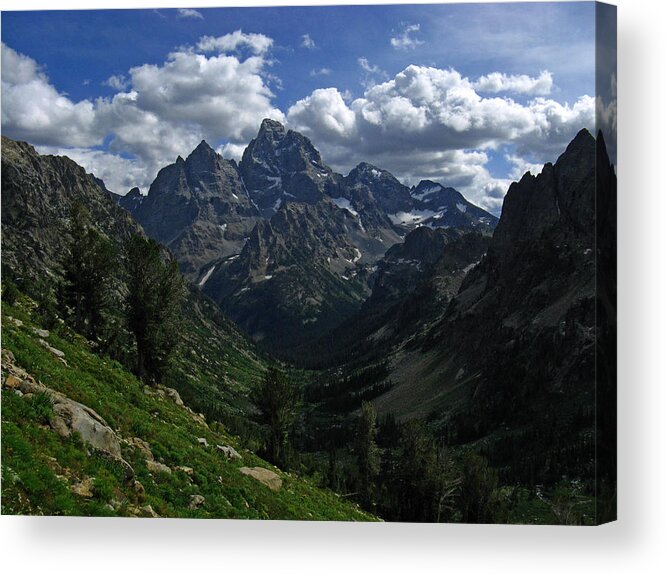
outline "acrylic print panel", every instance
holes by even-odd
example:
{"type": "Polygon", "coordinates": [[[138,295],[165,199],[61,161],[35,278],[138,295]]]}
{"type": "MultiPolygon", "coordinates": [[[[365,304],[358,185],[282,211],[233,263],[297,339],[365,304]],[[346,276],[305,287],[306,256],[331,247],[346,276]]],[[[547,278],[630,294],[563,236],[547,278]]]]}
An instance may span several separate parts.
{"type": "Polygon", "coordinates": [[[529,3],[67,11],[5,11],[2,15],[2,510],[3,514],[595,525],[616,518],[616,9],[603,3],[529,3]]]}

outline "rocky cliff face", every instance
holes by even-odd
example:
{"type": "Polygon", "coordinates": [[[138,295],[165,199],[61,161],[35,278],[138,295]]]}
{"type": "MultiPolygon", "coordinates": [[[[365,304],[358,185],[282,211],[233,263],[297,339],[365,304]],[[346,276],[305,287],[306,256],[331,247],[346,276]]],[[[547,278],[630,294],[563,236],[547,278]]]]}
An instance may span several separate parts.
{"type": "Polygon", "coordinates": [[[595,238],[596,225],[595,200],[609,194],[608,184],[614,182],[615,174],[604,153],[597,153],[604,142],[582,130],[554,165],[547,164],[538,176],[528,174],[512,185],[506,197],[500,221],[484,259],[468,273],[457,295],[449,304],[444,317],[421,339],[420,350],[405,354],[391,377],[400,383],[375,403],[380,411],[398,410],[405,416],[429,416],[438,419],[444,431],[460,442],[483,440],[495,456],[494,465],[517,464],[531,481],[535,476],[555,478],[565,469],[591,477],[594,443],[590,430],[594,425],[595,363],[597,328],[595,314],[597,300],[595,238]],[[597,181],[606,182],[606,187],[596,187],[597,181]]]}
{"type": "Polygon", "coordinates": [[[118,201],[145,226],[147,233],[170,246],[183,271],[226,309],[256,339],[283,348],[287,342],[303,343],[331,328],[359,308],[363,296],[369,293],[368,279],[372,266],[411,230],[419,226],[477,229],[488,234],[496,219],[462,198],[456,191],[431,183],[446,192],[435,194],[420,187],[415,195],[387,171],[362,162],[345,177],[330,170],[308,138],[272,120],[263,120],[256,138],[250,142],[239,165],[222,159],[204,142],[185,160],[180,159],[160,172],[145,198],[135,189],[118,201]],[[296,285],[298,294],[308,294],[306,304],[291,296],[287,287],[296,285]],[[287,325],[295,337],[284,338],[279,332],[287,325]],[[277,261],[277,276],[267,263],[277,261]],[[271,275],[270,282],[257,280],[271,275]]]}
{"type": "MultiPolygon", "coordinates": [[[[436,273],[442,274],[446,271],[448,275],[456,274],[461,279],[484,255],[490,239],[479,234],[473,234],[455,230],[419,227],[406,236],[405,242],[392,247],[378,264],[378,270],[371,297],[366,305],[383,306],[395,304],[402,298],[414,292],[420,282],[436,273]]],[[[455,295],[457,289],[448,295],[455,295]]]]}
{"type": "Polygon", "coordinates": [[[235,163],[224,159],[203,141],[185,160],[179,157],[176,162],[162,169],[149,189],[147,196],[142,196],[136,188],[118,201],[126,209],[141,223],[148,234],[168,246],[180,264],[182,271],[193,280],[201,276],[201,268],[215,259],[239,253],[260,214],[248,196],[235,163]]]}
{"type": "Polygon", "coordinates": [[[70,215],[74,203],[79,202],[89,210],[94,221],[99,223],[99,231],[118,244],[134,233],[142,233],[140,227],[125,210],[118,207],[111,193],[104,187],[103,183],[67,157],[45,156],[39,155],[32,146],[24,142],[16,142],[2,136],[2,256],[4,265],[9,265],[17,276],[41,277],[45,274],[59,273],[63,255],[68,252],[70,215]]]}
{"type": "Polygon", "coordinates": [[[457,293],[468,271],[481,260],[487,249],[490,239],[487,235],[467,230],[432,228],[421,226],[406,235],[404,243],[394,245],[374,267],[371,278],[372,290],[359,311],[335,330],[318,341],[304,345],[301,352],[318,367],[328,367],[353,362],[361,365],[383,360],[412,341],[419,334],[423,334],[444,317],[449,302],[457,293]]]}
{"type": "Polygon", "coordinates": [[[281,350],[331,329],[358,308],[367,293],[367,268],[358,265],[363,255],[352,240],[363,233],[355,217],[326,200],[315,203],[285,202],[270,220],[258,222],[240,255],[229,258],[216,266],[204,285],[205,292],[218,301],[228,314],[256,340],[267,343],[275,350],[281,350]]]}
{"type": "MultiPolygon", "coordinates": [[[[424,180],[409,191],[421,224],[431,227],[469,229],[491,235],[498,221],[496,217],[466,200],[461,193],[454,189],[429,180],[424,180]]],[[[399,214],[393,218],[399,219],[399,214]]]]}
{"type": "Polygon", "coordinates": [[[337,177],[325,163],[308,138],[292,130],[287,130],[278,122],[266,119],[262,123],[257,137],[250,142],[243,155],[239,168],[248,192],[264,217],[269,218],[276,212],[284,201],[291,200],[309,203],[315,203],[321,199],[327,188],[333,184],[337,177]]]}

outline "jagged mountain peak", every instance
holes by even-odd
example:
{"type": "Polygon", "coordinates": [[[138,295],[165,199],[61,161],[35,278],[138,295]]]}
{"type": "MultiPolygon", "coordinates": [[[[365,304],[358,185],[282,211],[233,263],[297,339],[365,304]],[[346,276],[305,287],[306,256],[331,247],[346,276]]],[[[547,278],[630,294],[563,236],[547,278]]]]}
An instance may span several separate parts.
{"type": "Polygon", "coordinates": [[[265,118],[261,123],[259,131],[259,135],[272,134],[276,135],[285,134],[286,130],[283,124],[276,120],[268,118],[265,118]]]}
{"type": "Polygon", "coordinates": [[[496,230],[490,249],[492,263],[499,265],[509,260],[525,246],[550,234],[563,244],[579,243],[594,229],[595,213],[595,172],[606,173],[612,171],[608,162],[597,162],[597,149],[604,141],[597,142],[588,130],[584,129],[577,134],[554,164],[546,163],[541,173],[535,176],[528,172],[517,182],[512,183],[504,199],[501,218],[496,230]]]}
{"type": "Polygon", "coordinates": [[[249,194],[264,217],[270,217],[280,206],[284,199],[312,203],[321,199],[332,173],[331,169],[323,163],[320,153],[306,136],[292,130],[286,130],[284,126],[275,120],[265,119],[256,137],[251,141],[245,151],[238,167],[249,194]]]}
{"type": "Polygon", "coordinates": [[[116,205],[116,196],[109,192],[101,181],[66,156],[44,155],[38,154],[34,147],[24,142],[17,142],[2,136],[2,261],[19,276],[35,278],[42,274],[57,277],[62,271],[62,262],[69,249],[69,228],[72,208],[76,202],[85,205],[94,220],[99,222],[99,231],[118,245],[134,233],[141,233],[141,228],[126,212],[116,205]]]}
{"type": "Polygon", "coordinates": [[[188,157],[188,160],[193,157],[208,156],[216,157],[218,155],[213,148],[207,143],[204,138],[190,154],[188,157]]]}
{"type": "Polygon", "coordinates": [[[398,180],[389,172],[374,165],[367,162],[361,162],[349,172],[348,178],[355,180],[362,181],[363,183],[372,182],[373,180],[388,179],[388,180],[398,182],[398,180]]]}
{"type": "MultiPolygon", "coordinates": [[[[595,139],[591,132],[586,128],[582,128],[577,134],[567,147],[567,150],[572,149],[578,148],[582,146],[586,146],[587,147],[591,146],[595,147],[595,139]]],[[[606,144],[604,143],[602,138],[602,143],[606,144]]]]}
{"type": "Polygon", "coordinates": [[[205,268],[215,259],[239,253],[259,214],[247,195],[236,164],[223,158],[203,139],[184,161],[180,155],[176,162],[161,169],[151,185],[147,196],[142,196],[138,190],[132,191],[118,200],[119,204],[132,214],[142,225],[149,235],[168,245],[180,263],[181,271],[192,279],[199,278],[201,268],[205,268]]]}
{"type": "Polygon", "coordinates": [[[411,196],[419,200],[425,200],[437,198],[440,199],[446,198],[466,201],[463,195],[457,190],[451,187],[446,187],[439,183],[431,180],[422,180],[410,190],[411,196]]]}

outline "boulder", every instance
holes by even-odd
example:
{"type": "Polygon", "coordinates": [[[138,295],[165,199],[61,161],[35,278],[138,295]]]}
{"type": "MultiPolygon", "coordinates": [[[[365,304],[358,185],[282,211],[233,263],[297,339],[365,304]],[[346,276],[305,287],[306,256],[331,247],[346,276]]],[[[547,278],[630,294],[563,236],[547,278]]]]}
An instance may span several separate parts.
{"type": "Polygon", "coordinates": [[[47,387],[35,380],[31,376],[22,379],[19,387],[20,391],[25,394],[32,394],[43,393],[47,391],[47,387]]]}
{"type": "Polygon", "coordinates": [[[242,459],[241,455],[232,447],[227,445],[221,445],[217,444],[217,449],[224,454],[227,459],[232,460],[238,460],[242,459]]]}
{"type": "Polygon", "coordinates": [[[140,516],[145,517],[155,518],[159,518],[160,516],[153,509],[151,505],[147,505],[140,508],[140,516]]]}
{"type": "Polygon", "coordinates": [[[177,472],[178,471],[182,472],[189,476],[193,476],[194,471],[193,468],[185,466],[177,466],[174,468],[177,472]]]}
{"type": "Polygon", "coordinates": [[[85,498],[89,498],[93,497],[94,493],[94,483],[92,478],[87,478],[82,481],[71,485],[70,490],[77,495],[85,498]]]}
{"type": "Polygon", "coordinates": [[[250,468],[246,467],[242,467],[238,470],[243,474],[249,476],[255,479],[266,486],[273,491],[278,491],[282,485],[282,479],[273,471],[260,467],[254,467],[250,468]]]}
{"type": "Polygon", "coordinates": [[[167,387],[162,387],[163,390],[167,397],[169,397],[175,404],[179,406],[183,406],[184,404],[179,394],[175,389],[167,387]]]}
{"type": "Polygon", "coordinates": [[[143,485],[137,480],[134,480],[134,481],[132,485],[132,489],[137,499],[137,501],[144,501],[145,499],[145,489],[143,485]]]}
{"type": "Polygon", "coordinates": [[[149,460],[154,460],[154,457],[150,447],[149,443],[138,437],[135,437],[128,440],[127,439],[127,443],[137,449],[142,455],[144,459],[149,460]]]}
{"type": "Polygon", "coordinates": [[[146,462],[146,466],[149,472],[154,473],[164,473],[171,474],[172,471],[170,467],[162,463],[153,460],[147,459],[146,462]]]}
{"type": "MultiPolygon", "coordinates": [[[[108,453],[118,459],[122,459],[119,439],[103,418],[92,409],[69,398],[60,393],[49,390],[48,392],[52,398],[54,415],[50,423],[52,428],[64,437],[68,437],[73,432],[77,432],[84,442],[101,451],[108,453]]],[[[22,385],[21,390],[25,392],[22,385]]]]}
{"type": "Polygon", "coordinates": [[[199,508],[205,503],[205,499],[202,495],[196,494],[191,496],[189,506],[188,506],[190,510],[194,510],[199,508]]]}
{"type": "Polygon", "coordinates": [[[22,382],[20,379],[15,376],[10,374],[3,379],[3,386],[9,389],[15,390],[19,390],[20,386],[22,382]]]}
{"type": "Polygon", "coordinates": [[[34,334],[40,337],[41,338],[48,338],[50,334],[51,333],[47,330],[42,329],[38,328],[33,328],[32,330],[34,334]]]}
{"type": "Polygon", "coordinates": [[[67,364],[64,358],[65,357],[65,353],[53,347],[47,342],[43,339],[39,339],[39,343],[44,347],[64,364],[67,365],[67,364]]]}

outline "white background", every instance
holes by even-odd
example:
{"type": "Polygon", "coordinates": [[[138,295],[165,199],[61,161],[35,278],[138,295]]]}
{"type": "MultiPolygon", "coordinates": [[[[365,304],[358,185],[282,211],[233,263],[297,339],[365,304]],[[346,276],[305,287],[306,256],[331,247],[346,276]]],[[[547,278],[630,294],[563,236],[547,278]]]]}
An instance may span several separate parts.
{"type": "MultiPolygon", "coordinates": [[[[646,0],[618,0],[619,102],[619,410],[619,522],[601,528],[321,523],[43,518],[0,517],[0,561],[5,573],[37,573],[43,569],[51,573],[170,573],[239,571],[245,573],[419,573],[440,572],[533,574],[592,573],[666,573],[666,509],[665,428],[662,413],[666,408],[664,364],[666,357],[664,268],[666,261],[663,238],[666,233],[666,164],[664,108],[666,101],[664,56],[666,52],[665,3],[646,0]]],[[[195,1],[60,1],[57,8],[163,7],[243,5],[251,2],[195,1]]],[[[56,2],[0,0],[0,9],[53,9],[56,2]]],[[[281,4],[273,0],[253,1],[254,5],[281,4]]],[[[312,0],[289,4],[313,4],[312,0]]]]}

